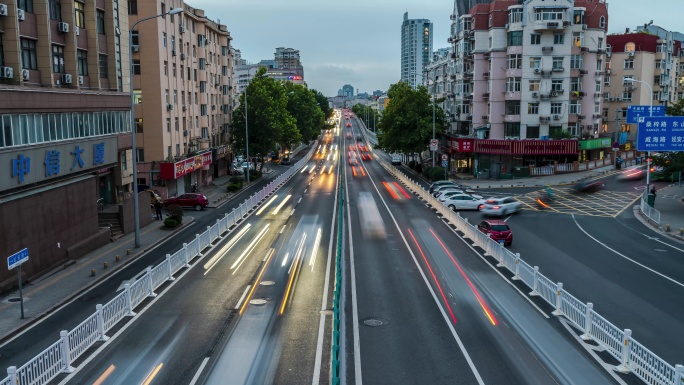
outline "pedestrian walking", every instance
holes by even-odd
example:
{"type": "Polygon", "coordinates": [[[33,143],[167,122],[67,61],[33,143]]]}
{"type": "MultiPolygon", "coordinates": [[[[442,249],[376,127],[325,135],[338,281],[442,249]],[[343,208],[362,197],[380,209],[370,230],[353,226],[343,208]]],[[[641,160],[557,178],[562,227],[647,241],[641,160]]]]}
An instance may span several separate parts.
{"type": "Polygon", "coordinates": [[[651,188],[650,192],[654,197],[655,199],[656,195],[656,189],[654,184],[651,188]]]}
{"type": "Polygon", "coordinates": [[[159,220],[162,220],[162,205],[160,201],[158,200],[157,200],[154,205],[155,210],[157,218],[155,219],[159,220]]]}

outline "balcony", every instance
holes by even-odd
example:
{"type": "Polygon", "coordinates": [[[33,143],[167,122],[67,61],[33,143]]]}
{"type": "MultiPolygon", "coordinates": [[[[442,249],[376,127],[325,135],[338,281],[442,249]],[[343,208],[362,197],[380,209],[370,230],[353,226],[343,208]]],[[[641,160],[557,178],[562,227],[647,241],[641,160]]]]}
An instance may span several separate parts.
{"type": "Polygon", "coordinates": [[[586,116],[584,115],[577,115],[577,117],[579,120],[583,120],[586,119],[586,116]]]}
{"type": "Polygon", "coordinates": [[[560,20],[556,20],[552,21],[535,21],[534,24],[534,30],[538,31],[555,30],[562,29],[567,26],[564,21],[560,20]]]}
{"type": "Polygon", "coordinates": [[[588,74],[588,70],[582,69],[580,69],[579,72],[580,75],[586,75],[588,74]]]}
{"type": "Polygon", "coordinates": [[[553,46],[545,46],[543,47],[542,48],[542,52],[546,54],[549,54],[553,52],[553,46]]]}
{"type": "Polygon", "coordinates": [[[563,89],[559,89],[557,90],[552,90],[550,96],[552,97],[556,97],[560,96],[564,94],[564,90],[563,89]]]}
{"type": "Polygon", "coordinates": [[[463,78],[466,79],[471,79],[473,76],[473,72],[471,71],[467,72],[464,72],[463,74],[463,78]]]}
{"type": "Polygon", "coordinates": [[[556,73],[564,72],[564,68],[562,67],[553,67],[552,70],[552,72],[558,72],[556,73]]]}
{"type": "Polygon", "coordinates": [[[466,93],[464,96],[464,100],[472,100],[473,98],[473,94],[471,93],[466,93]]]}
{"type": "Polygon", "coordinates": [[[504,117],[504,121],[507,122],[520,122],[521,120],[521,116],[518,114],[505,114],[504,117]]]}
{"type": "Polygon", "coordinates": [[[540,99],[545,101],[550,99],[550,94],[546,93],[541,93],[540,95],[540,99]]]}
{"type": "Polygon", "coordinates": [[[548,116],[540,116],[539,119],[539,123],[542,124],[549,124],[550,122],[550,117],[548,116]]]}

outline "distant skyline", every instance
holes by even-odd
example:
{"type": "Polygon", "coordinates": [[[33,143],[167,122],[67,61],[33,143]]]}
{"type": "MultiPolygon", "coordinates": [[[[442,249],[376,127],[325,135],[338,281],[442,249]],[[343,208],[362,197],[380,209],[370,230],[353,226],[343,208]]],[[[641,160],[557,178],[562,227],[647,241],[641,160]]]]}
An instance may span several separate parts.
{"type": "MultiPolygon", "coordinates": [[[[227,25],[233,39],[231,44],[242,52],[242,57],[252,64],[273,57],[276,47],[288,47],[300,50],[306,84],[328,96],[335,96],[343,84],[351,84],[356,91],[372,93],[375,89],[386,90],[400,79],[401,26],[404,12],[409,12],[409,18],[424,18],[432,21],[434,34],[433,49],[447,47],[452,13],[454,4],[453,0],[349,0],[345,2],[332,2],[316,0],[290,0],[286,2],[275,0],[187,0],[188,5],[206,10],[207,17],[227,25]]],[[[609,3],[609,33],[624,33],[627,27],[631,30],[652,20],[654,24],[666,29],[684,33],[684,27],[680,20],[683,0],[658,0],[646,4],[640,0],[617,0],[609,3]]]]}

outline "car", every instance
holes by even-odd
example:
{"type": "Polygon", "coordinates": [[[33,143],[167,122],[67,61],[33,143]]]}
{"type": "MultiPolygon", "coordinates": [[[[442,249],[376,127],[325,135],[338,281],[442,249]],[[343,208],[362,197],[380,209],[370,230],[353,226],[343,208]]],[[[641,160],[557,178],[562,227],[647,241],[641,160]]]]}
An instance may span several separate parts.
{"type": "Polygon", "coordinates": [[[484,215],[493,216],[501,216],[510,214],[518,212],[522,209],[522,203],[518,201],[512,197],[502,197],[500,198],[491,198],[486,200],[481,210],[484,215]]]}
{"type": "Polygon", "coordinates": [[[392,155],[391,158],[391,164],[394,165],[401,165],[401,157],[398,155],[392,155]]]}
{"type": "Polygon", "coordinates": [[[355,157],[350,157],[349,160],[349,165],[352,166],[358,166],[359,164],[358,159],[355,157]]]}
{"type": "Polygon", "coordinates": [[[600,180],[592,180],[590,181],[582,181],[578,183],[573,186],[573,190],[577,193],[589,193],[596,192],[604,188],[605,184],[600,180]]]}
{"type": "Polygon", "coordinates": [[[208,198],[204,195],[200,193],[186,193],[177,197],[169,198],[164,201],[164,206],[174,205],[178,205],[182,207],[191,207],[198,211],[203,210],[209,203],[208,198]]]}
{"type": "Polygon", "coordinates": [[[459,194],[457,195],[453,195],[446,199],[443,204],[448,207],[453,211],[460,210],[480,210],[486,200],[481,197],[482,196],[463,194],[459,194]]]}
{"type": "Polygon", "coordinates": [[[289,156],[288,155],[284,155],[286,156],[283,156],[280,162],[281,165],[290,165],[290,163],[291,161],[289,156]]]}
{"type": "Polygon", "coordinates": [[[620,172],[617,178],[620,180],[628,181],[629,180],[638,180],[646,177],[646,166],[637,166],[633,167],[627,168],[620,172]]]}
{"type": "MultiPolygon", "coordinates": [[[[439,201],[443,202],[447,199],[452,196],[464,194],[466,194],[463,190],[457,189],[452,189],[454,190],[449,190],[440,192],[439,196],[437,197],[439,201]]],[[[468,195],[470,195],[471,194],[467,194],[468,195]]]]}
{"type": "Polygon", "coordinates": [[[346,134],[346,138],[349,139],[353,138],[352,137],[352,133],[351,132],[347,132],[346,134]]]}
{"type": "Polygon", "coordinates": [[[441,185],[446,184],[456,185],[455,183],[449,180],[442,180],[434,182],[430,185],[429,192],[432,193],[436,187],[441,185]]]}
{"type": "Polygon", "coordinates": [[[254,163],[245,161],[244,163],[243,161],[241,167],[243,170],[249,168],[251,170],[255,170],[254,163]]]}
{"type": "Polygon", "coordinates": [[[441,192],[448,191],[455,191],[466,192],[461,188],[462,187],[455,184],[444,184],[436,186],[433,190],[431,194],[435,197],[439,196],[441,192]]]}
{"type": "Polygon", "coordinates": [[[351,125],[348,121],[348,123],[346,123],[346,127],[351,127],[351,125]]]}
{"type": "Polygon", "coordinates": [[[501,220],[484,220],[477,226],[479,231],[480,231],[490,236],[489,237],[497,242],[503,242],[506,247],[512,245],[513,239],[513,234],[510,228],[507,223],[501,220]]]}

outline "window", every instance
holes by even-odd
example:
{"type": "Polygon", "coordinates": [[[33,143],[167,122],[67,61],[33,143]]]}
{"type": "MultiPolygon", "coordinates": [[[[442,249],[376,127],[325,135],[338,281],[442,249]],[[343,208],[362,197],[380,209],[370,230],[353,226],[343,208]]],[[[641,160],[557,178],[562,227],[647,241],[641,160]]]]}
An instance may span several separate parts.
{"type": "Polygon", "coordinates": [[[515,55],[508,55],[507,60],[507,69],[521,69],[522,67],[521,62],[522,64],[522,55],[518,54],[513,54],[515,55]]]}
{"type": "Polygon", "coordinates": [[[570,91],[573,92],[581,92],[582,90],[582,88],[581,83],[582,85],[581,79],[577,77],[574,77],[570,79],[570,91]]]}
{"type": "Polygon", "coordinates": [[[584,42],[584,33],[582,32],[573,32],[572,35],[572,42],[573,46],[580,47],[582,47],[584,42]]]}
{"type": "Polygon", "coordinates": [[[133,59],[133,74],[136,75],[140,75],[141,73],[141,67],[140,60],[133,59]]]}
{"type": "Polygon", "coordinates": [[[603,47],[604,39],[602,38],[598,38],[597,47],[599,49],[603,49],[603,47]]]}
{"type": "Polygon", "coordinates": [[[127,153],[126,151],[122,151],[120,154],[121,164],[121,170],[123,171],[127,170],[127,159],[126,155],[127,153]]]}
{"type": "Polygon", "coordinates": [[[141,104],[142,102],[142,91],[140,90],[134,90],[134,103],[137,104],[141,104]]]}
{"type": "Polygon", "coordinates": [[[87,51],[78,49],[80,50],[77,50],[77,65],[78,75],[81,76],[87,76],[88,74],[87,53],[87,51]]]}
{"type": "Polygon", "coordinates": [[[166,32],[162,32],[162,39],[163,47],[166,48],[167,46],[167,36],[166,32]]]}
{"type": "Polygon", "coordinates": [[[530,57],[530,68],[533,69],[537,69],[541,68],[541,57],[530,57]]]}
{"type": "Polygon", "coordinates": [[[52,44],[52,62],[53,60],[52,67],[54,73],[65,73],[64,56],[64,48],[61,46],[52,44]]]}
{"type": "Polygon", "coordinates": [[[204,58],[200,58],[198,63],[200,71],[201,70],[205,70],[206,66],[206,59],[204,58]]]}
{"type": "Polygon", "coordinates": [[[595,92],[598,94],[600,94],[601,90],[601,81],[599,78],[595,83],[595,92]]]}
{"type": "Polygon", "coordinates": [[[201,116],[204,116],[208,115],[207,110],[208,112],[207,106],[206,104],[202,104],[200,107],[200,112],[201,116]]]}
{"type": "Polygon", "coordinates": [[[49,0],[48,2],[50,17],[53,21],[54,20],[61,22],[62,21],[61,10],[61,0],[49,0]]]}
{"type": "Polygon", "coordinates": [[[624,69],[634,69],[634,57],[629,57],[624,60],[624,69]]]}
{"type": "Polygon", "coordinates": [[[166,8],[165,3],[162,2],[161,5],[161,15],[164,15],[161,17],[165,18],[166,14],[166,8]]]}
{"type": "Polygon", "coordinates": [[[627,76],[623,76],[623,86],[632,86],[633,84],[633,75],[625,75],[627,76]]]}
{"type": "MultiPolygon", "coordinates": [[[[167,132],[171,132],[171,119],[167,117],[166,120],[166,122],[167,132]]],[[[169,157],[171,152],[170,149],[170,145],[169,148],[169,157]]]]}
{"type": "Polygon", "coordinates": [[[523,9],[521,8],[510,9],[508,16],[508,23],[511,23],[522,22],[523,18],[523,9]]]}
{"type": "Polygon", "coordinates": [[[654,91],[652,94],[652,100],[655,101],[659,101],[660,99],[660,91],[654,91]]]}
{"type": "Polygon", "coordinates": [[[168,61],[164,61],[163,64],[163,72],[165,76],[168,76],[168,61]]]}
{"type": "Polygon", "coordinates": [[[507,45],[510,46],[521,46],[522,44],[523,32],[521,31],[512,31],[507,33],[507,45]]]}
{"type": "Polygon", "coordinates": [[[99,54],[98,56],[99,76],[100,78],[104,78],[104,79],[108,78],[108,56],[103,54],[99,54]]]}
{"type": "Polygon", "coordinates": [[[610,81],[611,77],[609,76],[605,76],[604,79],[604,86],[610,86],[610,81]]]}
{"type": "Polygon", "coordinates": [[[139,119],[135,119],[136,132],[138,133],[142,133],[144,132],[143,123],[143,119],[141,118],[137,118],[139,119]]]}
{"type": "Polygon", "coordinates": [[[573,16],[573,20],[574,24],[584,24],[584,10],[574,10],[573,16]]]}
{"type": "Polygon", "coordinates": [[[173,103],[176,104],[177,104],[177,99],[178,101],[177,96],[178,98],[177,90],[174,90],[173,93],[173,103]]]}
{"type": "Polygon", "coordinates": [[[564,58],[562,57],[553,57],[552,68],[555,69],[562,69],[564,68],[563,65],[564,58]]]}
{"type": "Polygon", "coordinates": [[[201,129],[202,134],[202,138],[204,139],[208,139],[208,128],[206,127],[202,127],[202,131],[201,129]]]}
{"type": "Polygon", "coordinates": [[[541,34],[536,34],[532,33],[534,34],[530,34],[530,44],[533,45],[537,45],[541,44],[541,34]]]}
{"type": "Polygon", "coordinates": [[[33,0],[18,0],[17,5],[18,8],[23,10],[26,12],[34,13],[33,0]]]}
{"type": "Polygon", "coordinates": [[[167,88],[165,91],[165,98],[166,104],[170,104],[170,100],[169,91],[167,88]]]}
{"type": "Polygon", "coordinates": [[[549,137],[554,138],[559,137],[563,132],[564,131],[562,126],[550,126],[549,129],[549,137]]]}
{"type": "Polygon", "coordinates": [[[78,1],[74,1],[75,15],[75,23],[77,27],[81,28],[85,28],[85,4],[82,3],[78,1]]]}
{"type": "Polygon", "coordinates": [[[200,81],[200,91],[201,93],[205,93],[206,92],[206,88],[207,82],[205,81],[200,81]]]}
{"type": "Polygon", "coordinates": [[[3,38],[3,34],[0,34],[0,66],[4,66],[4,55],[3,38]]]}
{"type": "Polygon", "coordinates": [[[179,131],[179,118],[177,117],[175,117],[175,121],[174,125],[175,131],[179,131]]]}
{"type": "Polygon", "coordinates": [[[563,104],[561,103],[551,103],[551,114],[554,115],[561,115],[562,113],[562,108],[563,104]]]}
{"type": "Polygon", "coordinates": [[[37,64],[36,43],[35,40],[21,38],[21,42],[22,68],[25,69],[38,70],[37,64]]]}
{"type": "Polygon", "coordinates": [[[184,66],[182,65],[181,64],[179,73],[182,80],[184,77],[184,66]]]}
{"type": "Polygon", "coordinates": [[[536,103],[528,103],[528,114],[535,115],[537,115],[539,112],[539,104],[538,102],[536,103]]]}
{"type": "Polygon", "coordinates": [[[529,80],[529,91],[539,91],[540,89],[540,80],[529,80]]]}
{"type": "Polygon", "coordinates": [[[571,100],[569,106],[569,114],[581,114],[581,104],[579,100],[571,100]]]}
{"type": "Polygon", "coordinates": [[[509,77],[505,80],[507,80],[506,85],[506,90],[507,92],[511,92],[520,91],[521,89],[520,85],[521,81],[521,78],[517,77],[509,77]]]}
{"type": "Polygon", "coordinates": [[[564,44],[564,34],[562,33],[554,33],[554,44],[556,45],[560,45],[564,44]]]}
{"type": "Polygon", "coordinates": [[[630,91],[626,91],[622,93],[622,101],[632,101],[632,92],[630,91]]]}
{"type": "Polygon", "coordinates": [[[606,21],[604,16],[601,16],[599,22],[599,27],[602,28],[602,29],[606,27],[606,21]]]}
{"type": "Polygon", "coordinates": [[[571,69],[583,69],[583,56],[581,55],[571,55],[571,69]]]}
{"type": "Polygon", "coordinates": [[[564,19],[564,15],[565,9],[561,8],[536,8],[535,11],[535,21],[550,21],[557,20],[561,21],[564,19]]]}
{"type": "Polygon", "coordinates": [[[507,137],[519,137],[520,135],[520,123],[516,122],[515,123],[507,122],[504,127],[504,136],[507,137]]]}
{"type": "Polygon", "coordinates": [[[177,67],[176,63],[172,63],[172,73],[175,78],[176,76],[176,71],[177,67]]]}
{"type": "Polygon", "coordinates": [[[96,12],[96,23],[97,33],[103,35],[105,34],[105,15],[104,11],[98,9],[96,12]]]}
{"type": "Polygon", "coordinates": [[[174,52],[176,50],[175,35],[171,35],[171,47],[174,52]]]}
{"type": "Polygon", "coordinates": [[[519,99],[514,101],[506,101],[505,104],[505,114],[508,115],[520,115],[520,103],[519,99]]]}
{"type": "Polygon", "coordinates": [[[131,46],[139,46],[139,33],[137,30],[133,30],[131,33],[131,43],[130,41],[131,46]]]}
{"type": "Polygon", "coordinates": [[[539,138],[539,126],[527,126],[526,134],[526,138],[530,139],[534,139],[539,138]]]}
{"type": "Polygon", "coordinates": [[[552,79],[552,88],[551,86],[552,91],[562,91],[563,89],[563,79],[552,79]]]}
{"type": "Polygon", "coordinates": [[[138,11],[137,10],[137,0],[128,0],[128,14],[131,15],[137,15],[138,11]]]}

